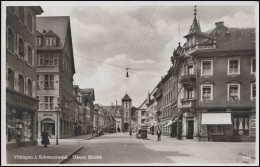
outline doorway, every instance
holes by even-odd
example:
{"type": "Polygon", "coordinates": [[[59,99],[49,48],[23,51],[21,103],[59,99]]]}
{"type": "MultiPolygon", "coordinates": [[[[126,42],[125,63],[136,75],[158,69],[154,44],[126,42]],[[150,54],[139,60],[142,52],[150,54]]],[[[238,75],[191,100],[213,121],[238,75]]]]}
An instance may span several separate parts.
{"type": "Polygon", "coordinates": [[[46,119],[42,121],[41,124],[41,133],[46,129],[53,138],[55,135],[55,121],[50,119],[46,119]]]}
{"type": "Polygon", "coordinates": [[[188,120],[188,126],[187,139],[193,139],[194,127],[194,121],[192,120],[188,120]]]}

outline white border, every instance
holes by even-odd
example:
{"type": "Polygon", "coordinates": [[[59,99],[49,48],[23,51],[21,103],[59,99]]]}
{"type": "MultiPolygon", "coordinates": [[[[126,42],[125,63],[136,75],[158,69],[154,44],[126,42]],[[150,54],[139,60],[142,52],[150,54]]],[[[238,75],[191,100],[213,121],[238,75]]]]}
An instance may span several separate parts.
{"type": "Polygon", "coordinates": [[[201,84],[201,95],[200,100],[203,101],[208,101],[206,100],[205,100],[201,97],[203,97],[203,87],[208,86],[212,87],[211,88],[211,96],[210,100],[213,100],[213,84],[201,84]]]}

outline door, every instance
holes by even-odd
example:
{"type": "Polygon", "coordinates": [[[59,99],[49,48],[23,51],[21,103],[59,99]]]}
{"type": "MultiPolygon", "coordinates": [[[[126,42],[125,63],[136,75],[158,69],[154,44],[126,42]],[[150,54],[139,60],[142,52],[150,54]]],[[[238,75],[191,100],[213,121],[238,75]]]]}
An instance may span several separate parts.
{"type": "Polygon", "coordinates": [[[194,127],[194,121],[193,120],[189,120],[188,122],[188,126],[187,139],[193,139],[194,127]]]}

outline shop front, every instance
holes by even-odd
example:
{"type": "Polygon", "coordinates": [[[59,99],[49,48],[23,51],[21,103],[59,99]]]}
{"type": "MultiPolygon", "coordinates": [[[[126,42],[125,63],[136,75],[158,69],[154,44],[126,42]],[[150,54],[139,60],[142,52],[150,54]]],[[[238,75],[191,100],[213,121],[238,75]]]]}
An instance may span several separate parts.
{"type": "Polygon", "coordinates": [[[12,90],[7,89],[6,93],[6,134],[7,148],[22,146],[36,145],[37,143],[37,139],[36,116],[37,106],[38,104],[37,99],[32,98],[14,91],[12,90]]]}
{"type": "Polygon", "coordinates": [[[202,113],[201,116],[201,140],[208,141],[230,141],[234,142],[249,141],[255,141],[255,137],[253,132],[255,129],[255,119],[254,115],[249,112],[231,112],[229,113],[202,113]]]}
{"type": "Polygon", "coordinates": [[[52,139],[56,138],[56,134],[57,126],[56,121],[57,123],[57,113],[52,111],[48,111],[44,112],[45,111],[39,111],[38,114],[38,139],[41,139],[41,135],[44,130],[45,130],[50,134],[52,139]]]}

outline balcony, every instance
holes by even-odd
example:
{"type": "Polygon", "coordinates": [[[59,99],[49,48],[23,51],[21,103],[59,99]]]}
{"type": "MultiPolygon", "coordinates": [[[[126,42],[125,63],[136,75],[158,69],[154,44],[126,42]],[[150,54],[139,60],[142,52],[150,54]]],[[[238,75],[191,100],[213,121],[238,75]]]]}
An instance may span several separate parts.
{"type": "Polygon", "coordinates": [[[195,99],[189,99],[185,98],[180,100],[182,105],[179,107],[183,109],[187,108],[191,108],[195,107],[195,99]]]}
{"type": "Polygon", "coordinates": [[[189,75],[185,75],[181,76],[180,81],[181,84],[185,87],[194,87],[196,83],[196,75],[192,74],[193,75],[187,74],[189,75]]]}

